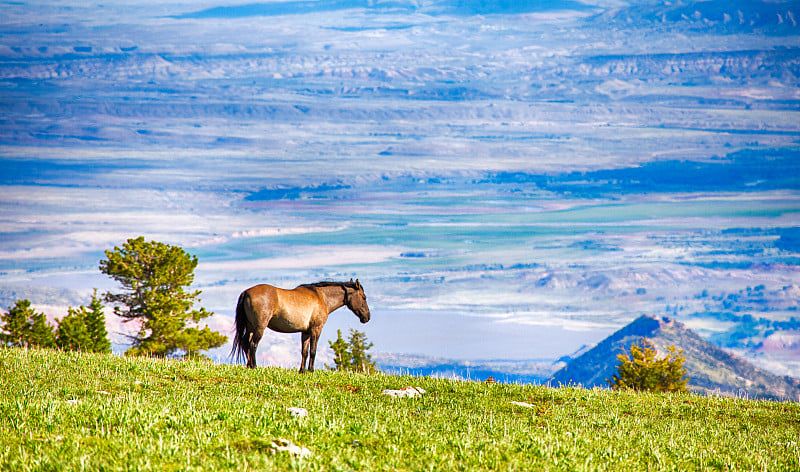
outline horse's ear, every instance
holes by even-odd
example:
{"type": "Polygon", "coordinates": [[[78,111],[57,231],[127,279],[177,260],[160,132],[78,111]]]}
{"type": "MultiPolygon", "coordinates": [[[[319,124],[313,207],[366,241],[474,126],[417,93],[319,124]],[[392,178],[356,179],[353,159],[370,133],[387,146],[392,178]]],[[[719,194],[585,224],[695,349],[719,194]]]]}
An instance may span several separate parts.
{"type": "Polygon", "coordinates": [[[358,279],[357,278],[355,282],[356,286],[356,289],[364,291],[363,290],[363,288],[360,283],[358,279]]]}

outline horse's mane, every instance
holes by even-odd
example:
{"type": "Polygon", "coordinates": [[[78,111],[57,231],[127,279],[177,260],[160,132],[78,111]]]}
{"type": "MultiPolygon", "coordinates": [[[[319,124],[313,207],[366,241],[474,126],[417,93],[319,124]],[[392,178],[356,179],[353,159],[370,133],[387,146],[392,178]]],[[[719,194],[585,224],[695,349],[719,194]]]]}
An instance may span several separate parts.
{"type": "Polygon", "coordinates": [[[355,282],[345,282],[325,281],[321,281],[316,283],[303,284],[297,287],[314,288],[335,286],[342,286],[350,288],[356,288],[355,282]]]}

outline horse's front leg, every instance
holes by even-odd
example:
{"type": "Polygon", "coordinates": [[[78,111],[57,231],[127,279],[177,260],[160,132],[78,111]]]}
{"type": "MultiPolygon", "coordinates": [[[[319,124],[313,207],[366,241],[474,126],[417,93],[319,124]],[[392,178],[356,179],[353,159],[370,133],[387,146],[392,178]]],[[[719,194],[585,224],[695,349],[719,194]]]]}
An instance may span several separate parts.
{"type": "Polygon", "coordinates": [[[301,343],[301,365],[299,371],[300,373],[304,373],[306,371],[305,367],[309,352],[311,334],[310,330],[306,332],[302,332],[301,343]]]}
{"type": "Polygon", "coordinates": [[[320,336],[320,332],[312,332],[310,339],[310,354],[308,370],[310,372],[314,372],[314,365],[316,354],[317,348],[317,344],[320,336]]]}

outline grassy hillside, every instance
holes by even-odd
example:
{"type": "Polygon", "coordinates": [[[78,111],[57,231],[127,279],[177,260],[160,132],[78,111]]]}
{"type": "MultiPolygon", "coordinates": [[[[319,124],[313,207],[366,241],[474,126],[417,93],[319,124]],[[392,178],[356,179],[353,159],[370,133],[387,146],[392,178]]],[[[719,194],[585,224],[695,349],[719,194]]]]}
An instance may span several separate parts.
{"type": "Polygon", "coordinates": [[[694,395],[657,395],[614,393],[609,391],[494,384],[437,379],[319,372],[304,376],[283,369],[262,368],[252,371],[236,366],[17,349],[0,349],[0,470],[560,470],[800,470],[800,408],[799,404],[698,397],[694,395]],[[297,459],[284,452],[271,453],[271,441],[281,437],[312,450],[310,458],[297,459]],[[400,388],[410,385],[420,386],[429,392],[422,398],[393,399],[379,393],[386,388],[400,388]],[[308,408],[308,418],[293,418],[286,409],[293,406],[308,408]],[[514,405],[510,401],[528,402],[533,408],[514,405]]]}

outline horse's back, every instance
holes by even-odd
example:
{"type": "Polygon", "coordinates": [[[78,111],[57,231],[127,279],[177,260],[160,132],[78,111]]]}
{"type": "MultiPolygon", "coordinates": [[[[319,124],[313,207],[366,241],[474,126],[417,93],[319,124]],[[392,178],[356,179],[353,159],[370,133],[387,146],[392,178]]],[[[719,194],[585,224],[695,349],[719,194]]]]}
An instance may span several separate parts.
{"type": "Polygon", "coordinates": [[[266,284],[262,284],[249,288],[246,292],[250,298],[251,309],[258,320],[258,324],[262,326],[266,324],[269,328],[275,331],[289,333],[293,332],[306,331],[309,327],[313,314],[318,310],[320,302],[318,294],[314,291],[302,286],[291,290],[283,289],[266,284]]]}

